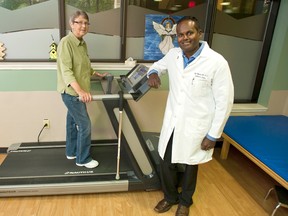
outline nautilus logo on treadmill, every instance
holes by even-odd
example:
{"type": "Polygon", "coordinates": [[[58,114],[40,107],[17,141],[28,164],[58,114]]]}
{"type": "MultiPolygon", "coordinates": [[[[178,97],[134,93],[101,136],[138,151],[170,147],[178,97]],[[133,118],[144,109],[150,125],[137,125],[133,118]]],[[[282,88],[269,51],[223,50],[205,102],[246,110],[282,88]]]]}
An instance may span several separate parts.
{"type": "Polygon", "coordinates": [[[74,175],[77,174],[75,175],[82,174],[92,174],[95,172],[91,171],[68,171],[63,174],[68,175],[74,175]]]}
{"type": "Polygon", "coordinates": [[[11,150],[8,152],[16,152],[20,153],[25,152],[31,152],[31,150],[11,150]]]}

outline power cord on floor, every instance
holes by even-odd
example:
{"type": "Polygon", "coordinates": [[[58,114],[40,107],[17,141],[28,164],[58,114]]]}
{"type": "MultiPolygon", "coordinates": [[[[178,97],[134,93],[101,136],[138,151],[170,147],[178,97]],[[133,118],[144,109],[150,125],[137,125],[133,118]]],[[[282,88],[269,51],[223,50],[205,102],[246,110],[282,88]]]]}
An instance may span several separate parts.
{"type": "Polygon", "coordinates": [[[44,124],[38,135],[37,141],[39,144],[39,139],[41,134],[44,129],[44,128],[48,126],[47,122],[46,124],[44,124]]]}

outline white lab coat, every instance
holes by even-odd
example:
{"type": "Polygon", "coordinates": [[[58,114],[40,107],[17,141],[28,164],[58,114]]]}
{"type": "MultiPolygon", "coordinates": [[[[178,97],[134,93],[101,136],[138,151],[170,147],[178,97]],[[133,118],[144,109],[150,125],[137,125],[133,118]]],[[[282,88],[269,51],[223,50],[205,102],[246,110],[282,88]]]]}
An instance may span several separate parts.
{"type": "Polygon", "coordinates": [[[171,163],[180,163],[192,165],[197,164],[204,163],[212,159],[213,149],[206,151],[201,149],[201,143],[207,134],[215,138],[219,138],[231,111],[234,98],[234,89],[231,75],[228,63],[221,55],[211,49],[205,41],[200,41],[205,45],[200,55],[184,69],[182,50],[179,48],[173,48],[160,60],[156,62],[150,67],[149,71],[153,69],[157,70],[159,76],[168,72],[169,80],[169,91],[164,118],[158,146],[158,150],[161,158],[163,159],[167,145],[174,129],[171,163]]]}

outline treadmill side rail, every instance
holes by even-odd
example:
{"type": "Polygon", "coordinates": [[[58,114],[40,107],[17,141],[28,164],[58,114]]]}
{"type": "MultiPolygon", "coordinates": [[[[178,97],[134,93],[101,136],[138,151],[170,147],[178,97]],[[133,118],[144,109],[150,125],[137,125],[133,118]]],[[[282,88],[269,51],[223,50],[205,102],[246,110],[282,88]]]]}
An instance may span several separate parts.
{"type": "Polygon", "coordinates": [[[16,185],[8,186],[10,185],[0,186],[0,197],[6,197],[25,196],[52,195],[81,194],[94,193],[115,192],[119,192],[128,191],[128,180],[115,180],[113,181],[86,182],[70,183],[44,184],[34,185],[16,185]]]}

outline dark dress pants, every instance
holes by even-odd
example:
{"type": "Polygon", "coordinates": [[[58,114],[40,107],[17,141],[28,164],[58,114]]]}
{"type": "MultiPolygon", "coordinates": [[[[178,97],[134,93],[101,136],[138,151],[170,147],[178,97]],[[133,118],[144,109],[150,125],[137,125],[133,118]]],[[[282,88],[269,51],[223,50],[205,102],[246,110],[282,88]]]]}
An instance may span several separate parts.
{"type": "Polygon", "coordinates": [[[173,164],[171,162],[173,134],[172,134],[168,143],[165,153],[164,160],[160,159],[160,174],[161,182],[165,200],[171,203],[175,204],[180,203],[180,204],[188,207],[192,205],[193,203],[192,197],[194,193],[196,186],[197,177],[198,169],[198,165],[173,164]],[[182,189],[179,193],[178,189],[180,186],[182,189]]]}

